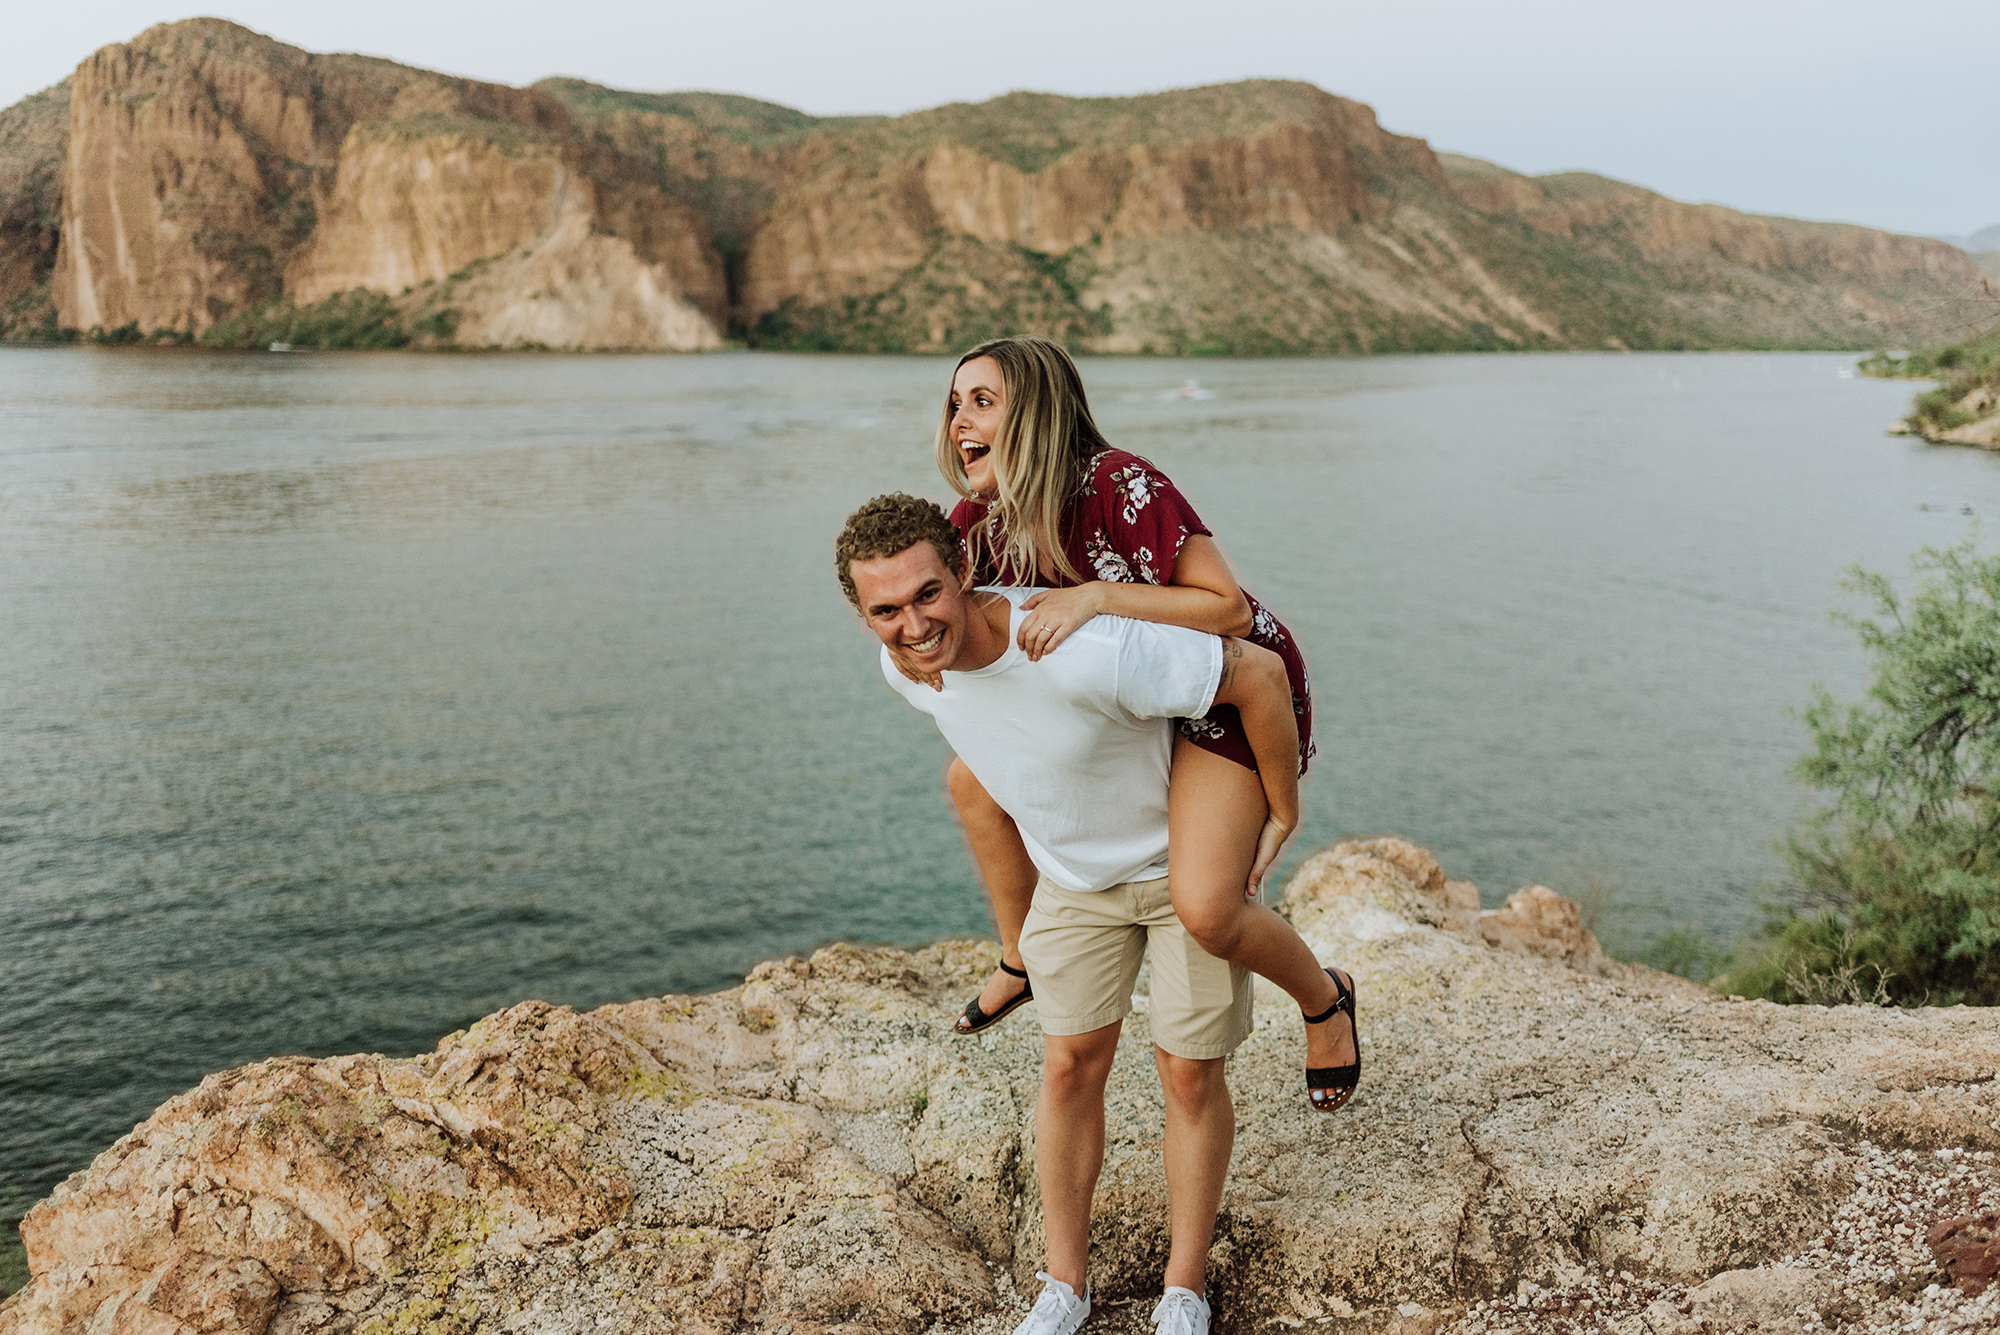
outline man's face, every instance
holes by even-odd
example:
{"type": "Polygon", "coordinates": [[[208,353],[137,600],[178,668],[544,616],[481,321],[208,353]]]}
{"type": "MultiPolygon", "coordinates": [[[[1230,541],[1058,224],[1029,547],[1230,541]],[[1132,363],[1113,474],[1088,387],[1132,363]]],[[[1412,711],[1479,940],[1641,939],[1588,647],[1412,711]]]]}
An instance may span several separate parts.
{"type": "Polygon", "coordinates": [[[913,670],[932,673],[951,668],[965,648],[971,605],[957,576],[947,568],[933,544],[923,541],[892,557],[852,561],[849,567],[865,623],[889,649],[913,670]]]}

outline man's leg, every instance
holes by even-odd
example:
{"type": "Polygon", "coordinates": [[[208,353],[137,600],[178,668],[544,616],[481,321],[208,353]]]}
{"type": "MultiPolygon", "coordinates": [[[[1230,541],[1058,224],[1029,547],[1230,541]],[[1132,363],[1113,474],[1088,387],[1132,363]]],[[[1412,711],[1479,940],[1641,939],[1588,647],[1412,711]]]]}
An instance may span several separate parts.
{"type": "MultiPolygon", "coordinates": [[[[1082,1295],[1087,1285],[1091,1203],[1104,1155],[1105,1131],[1104,1093],[1122,1023],[1114,1023],[1082,1035],[1045,1037],[1044,1079],[1037,1107],[1036,1167],[1041,1190],[1047,1245],[1046,1271],[1082,1295]]],[[[1228,1152],[1225,1147],[1222,1162],[1226,1171],[1228,1152]]]]}
{"type": "MultiPolygon", "coordinates": [[[[1156,1046],[1155,1055],[1166,1103],[1164,1153],[1171,1212],[1171,1248],[1164,1283],[1205,1294],[1205,1267],[1236,1134],[1233,1106],[1224,1076],[1225,1058],[1197,1060],[1175,1056],[1156,1046]]],[[[1101,1160],[1102,1128],[1100,1100],[1098,1131],[1101,1160]]]]}
{"type": "MultiPolygon", "coordinates": [[[[946,768],[945,784],[961,833],[991,910],[1005,965],[1022,968],[1018,939],[1039,877],[1012,818],[1001,809],[962,761],[954,756],[946,768]]],[[[977,998],[982,1011],[990,1015],[1017,996],[1026,983],[997,969],[988,979],[977,998]]]]}

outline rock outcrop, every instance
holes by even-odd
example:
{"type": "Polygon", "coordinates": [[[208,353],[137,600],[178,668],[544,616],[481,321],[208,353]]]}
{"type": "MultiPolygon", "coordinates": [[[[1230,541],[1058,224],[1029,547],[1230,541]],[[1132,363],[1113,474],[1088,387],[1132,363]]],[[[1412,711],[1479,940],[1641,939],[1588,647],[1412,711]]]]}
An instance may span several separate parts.
{"type": "MultiPolygon", "coordinates": [[[[176,1098],[31,1211],[21,1227],[34,1278],[0,1313],[0,1335],[215,1331],[780,1331],[1006,1330],[1042,1250],[1032,1153],[1040,1039],[1021,1019],[972,1041],[949,1035],[950,1015],[994,959],[990,945],[958,941],[915,952],[842,946],[762,965],[730,992],[629,1002],[582,1014],[532,1001],[490,1017],[420,1057],[281,1058],[217,1075],[176,1098]]],[[[1230,1063],[1240,1135],[1212,1260],[1212,1292],[1227,1331],[1273,1322],[1370,1333],[1485,1329],[1486,1313],[1533,1315],[1532,1296],[1561,1288],[1685,1294],[1641,1323],[1809,1306],[1832,1293],[1821,1276],[1707,1280],[1835,1238],[1886,1171],[1869,1143],[1968,1155],[1897,1231],[1904,1247],[1959,1213],[2000,1142],[2000,1017],[1966,1009],[1913,1012],[1726,1002],[1680,979],[1604,959],[1543,890],[1485,918],[1422,848],[1389,837],[1341,843],[1306,862],[1287,892],[1291,915],[1318,952],[1353,969],[1360,989],[1364,1079],[1353,1105],[1331,1118],[1305,1106],[1298,1027],[1286,999],[1261,992],[1258,1029],[1230,1063]]],[[[1094,1211],[1095,1278],[1105,1329],[1118,1329],[1117,1303],[1154,1294],[1167,1242],[1159,1096],[1139,997],[1108,1092],[1107,1160],[1094,1211]]]]}
{"type": "Polygon", "coordinates": [[[1957,413],[1972,420],[1963,425],[1930,434],[1929,438],[1938,443],[1965,444],[1991,450],[2000,449],[2000,386],[1986,384],[1977,386],[1958,400],[1954,407],[1957,413]]]}
{"type": "MultiPolygon", "coordinates": [[[[69,327],[194,337],[281,300],[307,308],[358,287],[396,299],[389,316],[432,343],[711,347],[728,331],[760,346],[945,351],[998,331],[1041,331],[1104,352],[1346,352],[1472,348],[1879,346],[1932,342],[1964,318],[1955,302],[1979,276],[1972,259],[1945,242],[1691,206],[1584,173],[1529,178],[1383,130],[1370,108],[1301,83],[1262,80],[1126,98],[1070,98],[1028,93],[892,117],[825,118],[726,94],[630,94],[566,78],[510,89],[354,56],[309,54],[215,19],[164,25],[88,58],[71,83],[62,133],[47,132],[61,89],[0,118],[0,301],[19,288],[69,327]]],[[[32,312],[4,305],[0,319],[18,329],[32,312]]]]}
{"type": "Polygon", "coordinates": [[[475,343],[550,334],[563,346],[703,347],[720,343],[722,275],[698,220],[621,161],[582,141],[562,103],[544,93],[442,76],[364,57],[311,55],[218,19],[166,24],[89,57],[74,78],[62,179],[61,236],[50,287],[57,315],[69,327],[202,334],[217,322],[283,296],[307,304],[354,286],[398,294],[509,255],[540,259],[509,270],[517,285],[487,282],[459,294],[457,321],[475,343]],[[545,296],[574,306],[563,318],[539,320],[514,308],[545,296]]]}

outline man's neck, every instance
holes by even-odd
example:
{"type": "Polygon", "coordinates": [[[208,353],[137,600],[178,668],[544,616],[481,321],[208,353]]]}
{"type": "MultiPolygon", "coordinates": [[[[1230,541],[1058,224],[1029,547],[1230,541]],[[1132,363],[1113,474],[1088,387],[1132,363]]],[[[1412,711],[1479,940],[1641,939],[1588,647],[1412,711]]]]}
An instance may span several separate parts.
{"type": "Polygon", "coordinates": [[[1003,596],[995,593],[974,592],[969,596],[976,601],[967,622],[967,635],[964,648],[950,667],[954,671],[975,671],[991,665],[1004,654],[1010,641],[1012,604],[1003,596]]]}

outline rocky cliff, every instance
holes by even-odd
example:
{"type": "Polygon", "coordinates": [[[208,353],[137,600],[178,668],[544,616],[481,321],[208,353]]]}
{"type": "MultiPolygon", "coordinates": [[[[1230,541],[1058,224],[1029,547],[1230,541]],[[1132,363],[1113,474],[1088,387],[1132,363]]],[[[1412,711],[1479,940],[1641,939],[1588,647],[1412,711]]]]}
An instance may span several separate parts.
{"type": "MultiPolygon", "coordinates": [[[[991,946],[956,942],[913,953],[842,946],[758,967],[739,989],[613,1005],[585,1014],[531,1002],[491,1016],[422,1057],[281,1058],[217,1075],[172,1101],[38,1205],[22,1224],[34,1279],[0,1311],[0,1334],[525,1331],[1005,1332],[1024,1306],[1041,1245],[1032,1158],[1040,1040],[1030,1019],[968,1041],[947,1032],[953,1010],[993,962],[991,946]]],[[[1488,913],[1421,848],[1388,838],[1341,843],[1306,862],[1287,892],[1291,914],[1320,955],[1349,965],[1359,980],[1364,1078],[1354,1104],[1330,1118],[1304,1104],[1299,1026],[1284,998],[1260,992],[1258,1029],[1230,1063],[1241,1129],[1210,1271],[1221,1333],[1279,1326],[1362,1332],[1614,1330],[1649,1335],[1728,1327],[1985,1330],[2000,1316],[1991,1215],[2000,1205],[2000,1019],[1986,1012],[1799,1008],[1727,1001],[1675,978],[1603,959],[1569,903],[1534,887],[1488,913]]],[[[1148,1051],[1142,984],[1108,1091],[1108,1156],[1093,1225],[1099,1330],[1141,1330],[1166,1247],[1160,1096],[1148,1051]]]]}
{"type": "Polygon", "coordinates": [[[349,287],[399,294],[446,281],[478,263],[510,260],[509,281],[474,284],[457,293],[456,318],[473,343],[534,339],[575,346],[714,346],[721,312],[721,275],[699,221],[622,162],[581,141],[564,106],[544,93],[450,78],[363,57],[312,55],[216,19],[161,26],[86,59],[72,81],[61,172],[61,237],[50,275],[50,300],[62,325],[200,336],[222,320],[283,297],[306,305],[349,287]],[[529,304],[544,299],[565,309],[549,319],[529,304]]]}
{"type": "Polygon", "coordinates": [[[249,339],[266,326],[242,317],[280,303],[290,313],[361,288],[391,299],[382,318],[421,340],[589,347],[702,347],[732,335],[761,346],[942,351],[996,332],[1042,331],[1098,351],[1283,353],[1522,347],[1861,347],[1937,341],[1977,273],[1971,259],[1943,242],[1696,207],[1581,173],[1531,179],[1382,130],[1369,108],[1300,83],[1258,81],[1127,98],[1069,98],[1025,93],[895,117],[817,118],[769,103],[717,94],[631,94],[563,78],[516,90],[353,56],[308,54],[216,19],[163,25],[86,59],[69,86],[27,101],[0,118],[0,314],[18,334],[45,304],[67,328],[249,339]]]}

